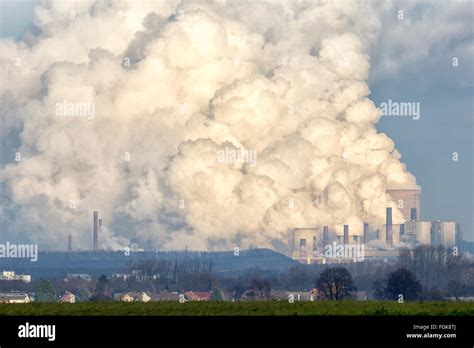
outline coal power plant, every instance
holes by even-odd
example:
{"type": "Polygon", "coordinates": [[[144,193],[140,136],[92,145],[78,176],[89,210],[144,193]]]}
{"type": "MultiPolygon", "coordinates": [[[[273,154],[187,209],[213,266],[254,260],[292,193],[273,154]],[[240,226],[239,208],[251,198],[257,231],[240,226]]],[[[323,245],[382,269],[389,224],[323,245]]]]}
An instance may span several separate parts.
{"type": "MultiPolygon", "coordinates": [[[[460,224],[453,221],[423,221],[420,216],[420,201],[421,189],[407,189],[387,190],[395,205],[385,208],[384,224],[376,227],[366,221],[358,225],[347,223],[336,226],[327,225],[295,228],[290,230],[288,251],[287,256],[298,262],[306,264],[346,263],[366,261],[382,261],[397,260],[399,247],[414,247],[418,245],[439,245],[447,247],[458,246],[462,240],[460,224]]],[[[97,253],[100,249],[100,238],[102,223],[98,211],[94,211],[92,226],[92,251],[97,253]]],[[[72,250],[72,237],[68,235],[68,251],[72,250]]]]}
{"type": "Polygon", "coordinates": [[[290,233],[290,256],[295,260],[301,263],[308,264],[347,263],[369,260],[379,260],[383,261],[394,260],[398,257],[398,248],[403,247],[414,247],[418,245],[439,245],[451,248],[459,245],[462,239],[460,224],[453,221],[423,221],[420,217],[420,201],[421,189],[408,189],[386,190],[396,205],[392,207],[386,207],[385,214],[385,224],[379,228],[375,229],[367,221],[360,226],[353,226],[343,223],[341,231],[341,226],[318,226],[292,229],[290,233]],[[403,217],[404,221],[400,223],[394,223],[393,217],[395,208],[399,210],[403,217]],[[351,233],[354,229],[358,233],[351,233]]]}

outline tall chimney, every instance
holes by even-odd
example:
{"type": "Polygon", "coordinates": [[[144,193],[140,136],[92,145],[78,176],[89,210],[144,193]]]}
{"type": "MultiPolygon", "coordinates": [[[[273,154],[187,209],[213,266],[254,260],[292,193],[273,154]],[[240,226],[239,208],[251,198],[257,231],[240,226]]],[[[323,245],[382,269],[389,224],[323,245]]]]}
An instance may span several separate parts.
{"type": "Polygon", "coordinates": [[[72,251],[72,237],[70,233],[68,236],[68,251],[72,251]]]}
{"type": "Polygon", "coordinates": [[[363,236],[363,243],[368,243],[369,241],[369,225],[368,223],[364,223],[363,236]]]}
{"type": "Polygon", "coordinates": [[[306,258],[307,256],[307,248],[306,239],[300,239],[300,257],[302,258],[306,258]]]}
{"type": "Polygon", "coordinates": [[[455,226],[455,240],[456,246],[462,240],[461,227],[460,223],[456,223],[455,226]]]}
{"type": "Polygon", "coordinates": [[[411,208],[411,221],[416,221],[418,220],[417,215],[417,209],[415,208],[411,208]]]}
{"type": "Polygon", "coordinates": [[[349,244],[349,227],[348,225],[344,225],[344,244],[349,244]]]}
{"type": "Polygon", "coordinates": [[[386,210],[386,243],[391,244],[393,244],[393,235],[392,231],[393,227],[392,222],[392,209],[391,207],[387,207],[386,210]]]}
{"type": "Polygon", "coordinates": [[[323,226],[323,247],[329,244],[329,235],[328,226],[323,226]]]}
{"type": "Polygon", "coordinates": [[[98,212],[96,211],[94,211],[93,216],[93,250],[96,251],[98,250],[98,241],[99,225],[98,212]]]}
{"type": "Polygon", "coordinates": [[[99,219],[98,222],[99,227],[98,225],[97,240],[97,251],[99,248],[99,236],[101,235],[102,227],[102,219],[99,219]]]}

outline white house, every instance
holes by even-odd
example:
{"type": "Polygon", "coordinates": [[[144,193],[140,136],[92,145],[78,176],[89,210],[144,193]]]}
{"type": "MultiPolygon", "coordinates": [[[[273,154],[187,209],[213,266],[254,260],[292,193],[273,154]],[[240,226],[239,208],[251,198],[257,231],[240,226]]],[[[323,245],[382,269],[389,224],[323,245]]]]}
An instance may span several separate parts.
{"type": "Polygon", "coordinates": [[[0,293],[0,303],[27,303],[31,302],[31,298],[25,293],[11,292],[9,293],[0,293]]]}
{"type": "Polygon", "coordinates": [[[14,280],[22,281],[26,283],[30,283],[31,281],[31,275],[18,275],[13,271],[6,271],[4,270],[0,276],[0,280],[9,281],[16,281],[14,280]]]}

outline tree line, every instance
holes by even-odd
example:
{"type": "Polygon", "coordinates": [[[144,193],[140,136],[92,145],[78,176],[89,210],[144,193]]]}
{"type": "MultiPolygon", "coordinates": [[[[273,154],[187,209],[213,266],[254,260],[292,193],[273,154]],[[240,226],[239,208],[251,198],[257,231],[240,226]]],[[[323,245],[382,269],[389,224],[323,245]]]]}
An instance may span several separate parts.
{"type": "Polygon", "coordinates": [[[79,300],[93,300],[98,301],[111,300],[113,292],[144,291],[153,292],[168,291],[181,293],[185,291],[214,291],[214,299],[257,300],[270,300],[272,290],[285,291],[310,291],[316,288],[319,299],[341,300],[354,297],[357,289],[366,291],[370,298],[389,300],[434,300],[446,298],[474,295],[474,264],[460,253],[456,253],[451,249],[441,247],[421,245],[413,249],[401,249],[398,262],[394,264],[376,264],[370,262],[333,267],[329,265],[296,265],[283,272],[267,272],[255,267],[234,275],[223,275],[215,269],[212,260],[202,259],[189,259],[180,262],[156,259],[142,260],[130,265],[129,274],[134,272],[138,277],[130,277],[125,280],[108,278],[104,275],[90,284],[81,280],[71,280],[66,284],[56,281],[49,284],[42,282],[37,288],[37,300],[51,299],[66,289],[75,293],[79,300]]]}

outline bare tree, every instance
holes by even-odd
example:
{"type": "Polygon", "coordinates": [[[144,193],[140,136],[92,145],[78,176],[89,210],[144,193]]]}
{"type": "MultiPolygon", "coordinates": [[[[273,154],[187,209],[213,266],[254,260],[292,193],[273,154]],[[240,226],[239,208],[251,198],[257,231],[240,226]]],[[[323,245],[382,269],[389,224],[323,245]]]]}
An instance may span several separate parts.
{"type": "Polygon", "coordinates": [[[375,298],[382,299],[394,300],[398,299],[398,296],[403,295],[404,299],[413,300],[420,298],[422,287],[414,274],[405,268],[400,268],[389,274],[387,280],[378,279],[374,282],[375,298]]]}
{"type": "Polygon", "coordinates": [[[320,291],[324,298],[332,300],[341,300],[346,299],[351,297],[351,292],[357,290],[354,284],[351,276],[347,269],[342,267],[336,267],[334,268],[328,268],[322,272],[316,282],[316,288],[320,291]]]}
{"type": "Polygon", "coordinates": [[[468,266],[462,253],[454,252],[449,248],[442,246],[421,245],[413,249],[401,249],[399,256],[399,268],[405,268],[414,273],[419,280],[423,284],[425,288],[433,288],[446,289],[449,283],[456,280],[464,269],[468,266]]]}
{"type": "Polygon", "coordinates": [[[269,300],[271,296],[271,287],[269,282],[265,279],[255,278],[257,279],[253,279],[249,288],[246,293],[246,296],[252,299],[257,300],[269,300]]]}

